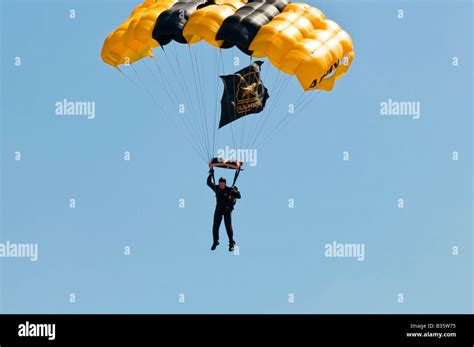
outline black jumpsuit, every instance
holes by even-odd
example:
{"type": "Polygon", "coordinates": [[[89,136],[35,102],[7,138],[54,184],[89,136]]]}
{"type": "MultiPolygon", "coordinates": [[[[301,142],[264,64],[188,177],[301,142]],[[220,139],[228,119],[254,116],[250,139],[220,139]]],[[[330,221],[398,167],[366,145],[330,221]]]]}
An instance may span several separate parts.
{"type": "Polygon", "coordinates": [[[212,175],[209,175],[207,179],[207,185],[215,192],[216,196],[216,208],[214,213],[213,228],[213,242],[216,243],[219,239],[219,229],[223,216],[227,234],[229,239],[229,243],[233,243],[233,233],[231,215],[233,209],[233,205],[231,201],[231,197],[235,197],[236,199],[240,199],[241,195],[239,191],[235,191],[231,188],[226,186],[224,189],[220,189],[218,185],[212,183],[212,175]]]}

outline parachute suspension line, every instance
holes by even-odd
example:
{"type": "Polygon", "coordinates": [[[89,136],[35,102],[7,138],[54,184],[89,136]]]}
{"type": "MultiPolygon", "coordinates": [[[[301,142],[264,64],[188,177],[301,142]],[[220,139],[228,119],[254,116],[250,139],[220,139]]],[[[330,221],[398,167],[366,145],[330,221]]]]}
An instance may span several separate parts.
{"type": "MultiPolygon", "coordinates": [[[[185,138],[188,143],[189,144],[194,147],[194,148],[204,162],[206,162],[207,161],[201,149],[198,150],[198,146],[199,142],[197,142],[194,138],[193,140],[195,144],[191,143],[189,140],[189,136],[186,136],[186,132],[184,132],[182,128],[175,123],[172,116],[172,112],[169,112],[169,117],[172,122],[173,126],[175,126],[181,134],[183,138],[185,138]]],[[[151,96],[158,108],[162,108],[163,107],[154,96],[152,92],[148,89],[138,73],[134,68],[135,67],[131,66],[133,71],[142,82],[142,84],[150,96],[151,96]]],[[[164,113],[168,115],[167,111],[164,113]]]]}
{"type": "Polygon", "coordinates": [[[213,127],[212,125],[213,133],[213,139],[212,156],[214,157],[216,154],[216,146],[218,130],[217,131],[218,125],[217,121],[218,117],[218,109],[219,109],[218,105],[219,95],[218,97],[219,85],[219,65],[218,61],[219,57],[219,53],[214,48],[214,54],[215,62],[214,66],[216,70],[215,87],[215,93],[214,112],[213,127]]]}
{"type": "Polygon", "coordinates": [[[300,112],[302,112],[308,105],[312,103],[321,92],[321,90],[318,90],[312,98],[308,100],[307,101],[306,103],[302,105],[300,112]]]}
{"type": "MultiPolygon", "coordinates": [[[[178,129],[182,136],[188,143],[192,142],[192,146],[203,160],[206,161],[203,150],[200,145],[199,140],[195,137],[194,133],[189,129],[193,127],[189,123],[185,117],[179,117],[181,126],[176,125],[178,124],[173,120],[174,111],[168,112],[164,111],[169,117],[173,125],[178,129]],[[186,129],[183,132],[183,126],[186,129]]],[[[148,66],[144,60],[143,63],[152,77],[160,88],[163,89],[168,98],[168,100],[172,101],[174,96],[176,104],[180,102],[174,88],[169,88],[165,87],[171,85],[168,80],[165,74],[161,70],[155,58],[153,57],[153,61],[156,67],[156,70],[161,74],[165,84],[157,77],[155,72],[148,66]],[[170,91],[173,95],[173,97],[170,93],[170,91]]],[[[156,103],[159,108],[164,108],[169,109],[169,104],[165,102],[161,104],[156,103]]]]}
{"type": "MultiPolygon", "coordinates": [[[[261,145],[261,148],[267,144],[279,130],[284,128],[291,120],[295,118],[295,116],[290,117],[289,113],[287,113],[285,117],[285,124],[284,124],[279,128],[281,129],[276,129],[270,134],[269,135],[261,145]]],[[[302,112],[305,108],[313,102],[321,92],[321,90],[319,90],[310,98],[302,98],[303,100],[301,101],[305,102],[298,112],[302,112]]],[[[307,94],[305,91],[303,94],[307,94]]],[[[297,107],[299,106],[294,106],[297,107]]]]}
{"type": "Polygon", "coordinates": [[[146,85],[143,80],[138,73],[132,64],[130,64],[130,66],[133,72],[134,72],[138,79],[141,84],[148,94],[150,95],[157,105],[159,105],[159,103],[153,94],[146,85]]]}
{"type": "MultiPolygon", "coordinates": [[[[266,143],[270,141],[270,140],[279,130],[284,128],[287,124],[288,119],[294,118],[295,117],[290,117],[290,113],[286,112],[281,118],[263,138],[263,140],[260,140],[256,145],[261,149],[266,143]]],[[[294,105],[295,105],[296,109],[303,99],[304,101],[305,91],[303,91],[298,98],[294,105]]]]}
{"type": "MultiPolygon", "coordinates": [[[[212,52],[214,65],[204,63],[204,52],[201,56],[203,66],[209,67],[209,71],[206,70],[205,73],[209,75],[208,82],[209,80],[209,88],[207,89],[211,97],[208,99],[210,103],[209,108],[210,115],[209,118],[211,138],[210,141],[210,150],[211,158],[215,157],[216,147],[216,138],[217,128],[216,124],[217,114],[218,87],[218,72],[216,68],[217,64],[217,50],[213,47],[212,52]],[[212,83],[212,75],[214,75],[215,89],[212,83]]],[[[206,84],[205,74],[203,74],[203,80],[205,86],[206,84]]]]}
{"type": "Polygon", "coordinates": [[[271,106],[267,108],[267,109],[260,118],[263,118],[259,122],[258,126],[256,126],[256,131],[252,135],[249,140],[250,148],[252,148],[256,140],[261,134],[265,127],[264,127],[268,120],[268,119],[272,117],[272,112],[275,107],[280,99],[280,95],[285,86],[287,82],[284,77],[281,77],[282,73],[278,70],[276,79],[275,80],[274,85],[272,89],[274,90],[273,102],[271,106]]]}
{"type": "MultiPolygon", "coordinates": [[[[230,123],[233,138],[235,137],[234,149],[237,150],[240,148],[241,144],[240,144],[238,127],[240,122],[236,120],[230,123]]],[[[234,45],[231,49],[232,51],[232,56],[233,58],[232,60],[233,62],[236,56],[236,50],[234,45]]],[[[233,80],[232,84],[235,85],[236,83],[236,78],[234,74],[233,76],[233,80]]],[[[240,67],[240,57],[238,57],[238,65],[236,66],[240,67]]],[[[235,112],[234,114],[234,118],[236,116],[235,112]]],[[[234,71],[230,72],[233,74],[234,71]]],[[[235,69],[235,65],[234,67],[233,71],[235,69]]]]}
{"type": "Polygon", "coordinates": [[[203,99],[201,82],[199,81],[197,73],[197,69],[199,69],[199,65],[193,56],[192,49],[188,45],[188,52],[189,58],[191,65],[193,82],[188,84],[190,97],[191,98],[196,101],[196,123],[200,131],[202,141],[203,145],[206,149],[207,156],[209,161],[211,155],[210,142],[209,137],[209,133],[207,125],[207,121],[205,111],[205,107],[203,99]]]}
{"type": "MultiPolygon", "coordinates": [[[[290,118],[290,113],[286,112],[280,120],[276,125],[275,124],[270,132],[265,136],[263,140],[262,140],[256,144],[260,148],[262,148],[264,144],[266,144],[276,133],[284,122],[286,126],[287,119],[289,119],[290,118]]],[[[295,107],[298,107],[299,103],[303,100],[305,95],[305,91],[303,91],[300,95],[295,103],[295,107]]]]}
{"type": "MultiPolygon", "coordinates": [[[[178,79],[177,83],[179,88],[175,89],[172,85],[171,81],[176,81],[176,78],[167,78],[166,73],[162,70],[158,64],[156,59],[154,59],[156,69],[158,70],[165,82],[165,87],[162,82],[160,85],[168,95],[170,90],[174,93],[176,100],[177,105],[179,105],[180,101],[176,91],[182,87],[182,86],[178,79]]],[[[183,93],[185,100],[190,106],[191,117],[184,117],[186,116],[180,117],[183,123],[188,124],[190,129],[196,129],[195,122],[193,122],[194,118],[194,114],[192,108],[192,106],[187,99],[187,94],[183,93]]],[[[168,57],[167,52],[162,46],[162,51],[166,58],[168,62],[168,66],[170,66],[173,74],[173,76],[179,76],[174,69],[173,65],[168,57]]],[[[187,132],[194,138],[194,140],[201,149],[204,154],[204,151],[202,147],[202,143],[198,140],[199,136],[196,138],[195,132],[191,130],[187,132]]]]}
{"type": "MultiPolygon", "coordinates": [[[[250,147],[248,147],[249,143],[249,135],[250,131],[246,131],[247,116],[247,112],[246,112],[240,117],[244,119],[240,121],[240,135],[239,148],[246,149],[250,149],[250,147]]],[[[249,64],[252,64],[253,60],[253,59],[252,55],[249,55],[249,64]]],[[[261,73],[261,69],[260,71],[260,80],[262,76],[261,73]]]]}
{"type": "MultiPolygon", "coordinates": [[[[186,54],[189,58],[190,64],[191,62],[193,82],[189,83],[186,82],[180,64],[179,66],[180,74],[182,77],[182,86],[191,103],[194,109],[194,116],[196,128],[201,140],[202,145],[205,149],[206,155],[209,161],[209,151],[208,147],[206,143],[208,137],[205,129],[202,111],[201,100],[198,93],[198,88],[195,73],[194,63],[190,52],[190,47],[188,44],[188,54],[186,54]],[[192,87],[192,83],[194,83],[194,88],[192,87]]],[[[176,51],[176,47],[174,47],[176,61],[180,62],[179,61],[178,54],[176,51]]]]}
{"type": "MultiPolygon", "coordinates": [[[[222,54],[222,48],[220,52],[221,56],[221,61],[222,71],[222,75],[225,75],[224,60],[222,54]]],[[[231,129],[232,140],[234,148],[235,149],[236,149],[234,136],[233,131],[232,123],[230,123],[231,129]]],[[[227,93],[227,87],[225,83],[224,84],[224,88],[226,91],[227,93]]],[[[229,105],[227,105],[228,109],[229,113],[230,112],[229,105]]]]}
{"type": "Polygon", "coordinates": [[[142,87],[138,85],[136,81],[135,81],[131,78],[122,70],[118,70],[122,76],[128,80],[126,81],[128,81],[133,84],[136,88],[141,89],[142,87]]]}
{"type": "MultiPolygon", "coordinates": [[[[236,124],[236,122],[234,121],[230,123],[232,137],[233,145],[233,149],[236,150],[238,149],[238,143],[237,135],[236,133],[234,137],[234,131],[236,124]]],[[[232,61],[234,61],[235,55],[235,46],[232,46],[232,50],[231,48],[232,54],[232,61]]],[[[235,75],[233,75],[232,80],[232,84],[235,85],[235,75]]],[[[223,74],[225,74],[225,71],[223,71],[223,74]]],[[[235,111],[234,113],[234,118],[235,116],[235,111]]],[[[234,71],[230,72],[233,73],[233,72],[234,71]]]]}
{"type": "MultiPolygon", "coordinates": [[[[155,64],[156,69],[161,76],[165,83],[164,85],[161,81],[157,81],[159,86],[163,89],[171,100],[170,92],[172,92],[175,98],[176,105],[179,105],[180,101],[176,92],[177,88],[172,87],[172,84],[169,78],[167,78],[166,73],[162,70],[157,62],[156,58],[152,58],[155,64]]],[[[187,132],[196,144],[196,147],[200,147],[204,154],[204,152],[202,148],[202,144],[196,136],[194,131],[192,130],[197,128],[193,123],[194,117],[186,117],[184,116],[179,118],[186,127],[187,132]]],[[[191,115],[193,115],[193,111],[190,106],[191,115]]],[[[167,58],[166,53],[163,48],[163,52],[167,58]]],[[[173,73],[176,77],[173,67],[173,73]]],[[[178,86],[181,86],[179,82],[178,80],[178,86]]],[[[173,66],[170,64],[171,68],[173,66]]],[[[185,97],[186,99],[186,95],[184,93],[185,97]]],[[[175,80],[171,78],[171,80],[175,80]]]]}
{"type": "MultiPolygon", "coordinates": [[[[171,71],[173,75],[168,79],[166,79],[169,86],[172,86],[171,81],[177,82],[178,86],[177,90],[181,90],[181,94],[184,96],[184,100],[189,107],[191,117],[183,116],[183,121],[188,119],[192,129],[191,134],[197,134],[198,142],[201,148],[203,148],[203,152],[205,152],[204,146],[201,138],[199,134],[199,130],[196,125],[194,105],[189,98],[188,94],[183,86],[185,82],[180,68],[177,74],[174,66],[168,56],[167,51],[163,47],[163,52],[167,61],[169,66],[171,67],[171,71]]],[[[180,66],[177,56],[175,55],[176,66],[180,66]]],[[[180,100],[176,94],[176,100],[179,106],[180,100]]],[[[166,74],[163,70],[163,75],[167,75],[166,74]]],[[[169,88],[174,90],[174,87],[169,88]]],[[[174,46],[173,44],[173,48],[176,49],[174,46]]]]}
{"type": "Polygon", "coordinates": [[[234,187],[238,177],[240,173],[241,169],[239,169],[241,168],[237,169],[234,175],[233,181],[232,184],[231,188],[232,187],[234,187]]]}
{"type": "MultiPolygon", "coordinates": [[[[141,83],[143,87],[151,97],[158,107],[162,107],[154,96],[152,92],[146,86],[143,82],[142,78],[140,76],[131,63],[130,66],[132,70],[135,74],[141,83]]],[[[181,129],[175,124],[177,123],[173,123],[176,128],[181,132],[183,136],[190,145],[194,147],[196,151],[203,161],[207,162],[206,161],[205,157],[203,157],[201,152],[185,137],[181,129]]]]}
{"type": "Polygon", "coordinates": [[[176,73],[172,63],[170,62],[165,50],[165,55],[168,61],[169,65],[173,71],[173,75],[178,77],[178,84],[186,100],[185,100],[189,105],[189,106],[192,111],[192,116],[195,126],[197,123],[197,119],[196,121],[197,114],[195,105],[192,101],[191,94],[186,87],[186,82],[184,76],[182,72],[181,65],[176,49],[176,45],[172,43],[172,48],[173,48],[172,52],[174,55],[174,59],[178,68],[178,73],[176,73]]]}
{"type": "Polygon", "coordinates": [[[244,148],[244,146],[248,143],[245,141],[245,137],[246,131],[245,133],[247,116],[246,112],[243,118],[243,125],[242,123],[241,128],[240,143],[239,148],[244,148]]]}
{"type": "MultiPolygon", "coordinates": [[[[253,148],[250,144],[252,138],[258,134],[258,130],[261,125],[264,121],[268,114],[268,106],[259,114],[254,115],[253,120],[253,125],[246,132],[245,130],[246,126],[245,122],[247,117],[244,117],[243,132],[243,139],[242,141],[248,149],[253,148]]],[[[270,98],[269,102],[275,99],[273,94],[274,88],[278,83],[280,75],[280,70],[277,70],[277,73],[273,75],[272,82],[267,84],[268,88],[270,92],[270,98]]],[[[264,84],[266,84],[267,78],[269,75],[270,67],[270,63],[268,59],[265,59],[266,64],[263,72],[261,71],[260,77],[264,84]]],[[[250,54],[250,61],[253,62],[253,58],[250,54]]]]}
{"type": "MultiPolygon", "coordinates": [[[[259,131],[258,131],[264,121],[262,118],[264,119],[269,116],[269,115],[268,111],[269,107],[265,108],[260,114],[256,115],[255,123],[252,130],[249,135],[248,138],[249,138],[248,143],[250,146],[250,143],[253,138],[257,136],[259,131]]],[[[269,88],[269,90],[272,90],[272,94],[270,94],[270,101],[271,103],[273,99],[274,101],[273,91],[276,91],[275,87],[278,85],[278,82],[280,78],[280,70],[277,70],[277,72],[273,77],[272,82],[268,84],[269,88]]],[[[268,71],[269,69],[267,68],[266,73],[268,76],[268,71]]],[[[253,147],[249,146],[249,149],[253,147]]],[[[265,83],[265,79],[263,82],[265,83]]]]}
{"type": "MultiPolygon", "coordinates": [[[[297,102],[295,105],[296,108],[299,108],[298,113],[302,113],[306,108],[306,107],[312,103],[321,92],[321,90],[317,90],[312,97],[305,98],[305,96],[309,94],[304,92],[303,93],[304,95],[301,101],[297,102]]],[[[287,113],[284,118],[280,123],[279,125],[284,124],[280,127],[283,128],[292,120],[296,117],[291,117],[289,113],[287,113]]],[[[274,134],[270,133],[269,135],[271,135],[266,142],[267,142],[272,138],[274,134]]],[[[275,133],[279,130],[277,125],[273,133],[275,133]]]]}
{"type": "Polygon", "coordinates": [[[201,115],[202,113],[201,120],[202,126],[204,130],[206,145],[207,143],[207,155],[210,161],[211,157],[211,152],[209,140],[209,129],[207,123],[206,105],[205,94],[203,90],[203,85],[201,79],[201,66],[199,62],[197,57],[198,55],[197,48],[193,50],[190,45],[189,47],[191,54],[191,58],[194,60],[192,64],[196,64],[196,68],[194,70],[194,65],[192,65],[195,73],[196,81],[198,86],[196,92],[198,92],[198,98],[201,105],[201,115]]]}
{"type": "Polygon", "coordinates": [[[206,126],[205,127],[204,120],[205,116],[203,112],[204,109],[202,97],[202,91],[198,85],[195,68],[194,65],[194,60],[192,52],[191,47],[192,46],[188,45],[189,54],[191,60],[192,72],[194,83],[196,96],[198,100],[198,104],[200,107],[201,119],[201,123],[200,121],[203,131],[204,135],[203,140],[207,146],[206,150],[208,158],[210,159],[208,137],[206,126]]]}
{"type": "Polygon", "coordinates": [[[196,68],[199,85],[199,92],[201,96],[202,112],[204,123],[204,127],[206,135],[206,140],[208,151],[209,161],[212,157],[212,152],[209,134],[209,127],[207,123],[207,118],[208,118],[207,114],[206,105],[206,88],[204,88],[204,84],[200,76],[203,75],[203,71],[202,71],[204,67],[202,59],[202,46],[203,48],[202,41],[195,50],[200,52],[194,52],[194,60],[196,64],[196,68]],[[197,57],[199,53],[199,62],[197,57]]]}
{"type": "MultiPolygon", "coordinates": [[[[194,129],[197,136],[200,140],[198,141],[203,150],[204,154],[206,152],[203,140],[205,134],[201,133],[201,129],[197,118],[199,117],[196,110],[198,109],[192,101],[192,98],[190,93],[186,87],[186,82],[183,75],[179,58],[179,56],[176,51],[176,46],[172,43],[172,53],[174,53],[174,57],[176,64],[178,68],[178,73],[175,72],[174,66],[171,62],[167,55],[165,50],[163,48],[163,51],[168,62],[168,66],[172,68],[173,75],[179,77],[177,82],[182,94],[185,98],[185,102],[189,105],[191,117],[189,117],[194,129]]],[[[175,80],[173,77],[171,80],[175,80]]],[[[194,131],[191,132],[194,133],[194,131]]]]}
{"type": "MultiPolygon", "coordinates": [[[[212,108],[212,104],[207,105],[209,100],[213,102],[212,93],[209,98],[205,99],[203,98],[207,95],[211,93],[205,93],[206,83],[205,76],[208,75],[206,68],[209,64],[205,64],[203,56],[205,47],[204,42],[200,42],[198,47],[199,49],[199,56],[198,75],[201,86],[200,90],[203,97],[202,101],[203,99],[205,117],[206,131],[208,135],[207,138],[209,150],[209,159],[213,158],[212,138],[214,134],[214,128],[212,122],[211,123],[212,117],[211,112],[212,108]],[[209,129],[209,125],[211,125],[212,129],[209,129]]],[[[212,90],[211,85],[209,85],[209,90],[212,90]]]]}
{"type": "MultiPolygon", "coordinates": [[[[209,126],[212,126],[213,112],[213,103],[208,102],[212,97],[212,91],[213,89],[210,82],[211,82],[210,78],[208,77],[208,85],[205,91],[203,90],[206,86],[205,81],[205,76],[210,76],[207,71],[207,63],[205,66],[203,63],[203,51],[204,49],[201,41],[199,48],[199,64],[198,76],[200,77],[201,87],[201,91],[206,99],[203,99],[205,107],[205,114],[206,128],[209,135],[208,137],[209,149],[209,159],[211,159],[213,151],[212,145],[213,135],[213,129],[209,126]]],[[[211,60],[211,57],[208,58],[211,60]]]]}
{"type": "Polygon", "coordinates": [[[281,96],[286,89],[288,83],[290,79],[290,76],[288,76],[284,75],[282,84],[281,82],[278,89],[279,90],[277,90],[274,103],[270,106],[267,116],[263,121],[258,133],[257,134],[251,141],[251,145],[254,146],[256,142],[260,137],[264,130],[269,118],[274,118],[272,115],[274,110],[276,109],[277,105],[279,105],[281,100],[281,96]]]}
{"type": "Polygon", "coordinates": [[[158,77],[162,76],[161,77],[165,82],[165,86],[171,85],[166,76],[161,70],[159,66],[155,57],[151,58],[154,63],[156,72],[161,76],[156,76],[156,75],[155,71],[154,71],[148,67],[148,64],[145,64],[145,65],[150,73],[154,78],[157,84],[165,90],[167,95],[171,98],[170,95],[170,91],[173,95],[174,99],[174,101],[178,102],[180,100],[179,99],[174,89],[175,88],[163,88],[163,82],[159,80],[161,79],[158,77]]]}
{"type": "MultiPolygon", "coordinates": [[[[146,86],[146,85],[141,77],[135,69],[131,64],[127,65],[130,66],[132,70],[135,74],[140,82],[141,82],[141,86],[139,85],[125,74],[123,75],[129,80],[139,89],[145,89],[148,94],[152,97],[152,99],[159,108],[160,108],[164,107],[158,103],[158,101],[153,94],[146,86]]],[[[182,136],[196,151],[203,159],[200,148],[199,150],[197,145],[199,143],[194,139],[193,138],[194,143],[192,143],[183,131],[182,128],[177,125],[172,119],[171,112],[170,112],[168,117],[170,117],[170,121],[174,127],[176,127],[180,132],[182,136]]],[[[148,65],[144,62],[145,66],[149,69],[148,65]]],[[[161,82],[159,85],[162,86],[161,82]]],[[[167,105],[166,103],[163,105],[167,105]]],[[[166,112],[164,113],[168,115],[166,112]]]]}
{"type": "MultiPolygon", "coordinates": [[[[241,148],[245,147],[243,146],[248,146],[248,135],[246,131],[246,125],[247,117],[244,117],[241,134],[241,148]]],[[[250,65],[253,61],[253,59],[252,55],[249,55],[249,63],[250,65]]],[[[251,148],[246,148],[249,149],[251,148]]]]}
{"type": "MultiPolygon", "coordinates": [[[[176,94],[174,88],[167,88],[163,86],[169,86],[171,85],[168,80],[165,74],[161,70],[158,65],[155,58],[152,58],[156,67],[156,69],[161,76],[161,82],[154,72],[147,66],[152,76],[154,77],[157,84],[160,88],[164,90],[169,100],[173,100],[177,104],[179,103],[179,99],[176,94]],[[170,92],[173,94],[171,96],[170,92]],[[164,81],[164,85],[162,81],[164,81]]],[[[183,117],[182,120],[187,132],[194,142],[195,143],[195,147],[199,147],[200,143],[195,136],[193,131],[191,131],[192,127],[192,124],[189,124],[187,117],[183,117]]],[[[170,113],[170,117],[174,117],[172,115],[174,113],[170,113]]],[[[200,150],[202,151],[202,147],[200,150]]]]}
{"type": "Polygon", "coordinates": [[[268,75],[268,71],[271,70],[268,68],[272,65],[271,64],[268,58],[264,61],[266,61],[267,65],[266,64],[267,68],[265,70],[263,78],[263,82],[265,82],[268,75]]]}

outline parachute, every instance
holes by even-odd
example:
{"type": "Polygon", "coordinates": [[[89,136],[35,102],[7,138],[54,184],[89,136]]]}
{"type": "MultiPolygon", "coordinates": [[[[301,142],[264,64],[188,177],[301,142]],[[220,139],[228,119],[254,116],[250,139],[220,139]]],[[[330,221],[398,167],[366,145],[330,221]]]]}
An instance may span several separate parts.
{"type": "MultiPolygon", "coordinates": [[[[285,91],[289,78],[295,78],[302,91],[301,101],[311,91],[331,91],[336,83],[348,70],[354,58],[352,39],[337,23],[329,19],[318,9],[304,3],[291,3],[286,0],[146,0],[133,10],[129,17],[115,30],[108,35],[102,47],[101,56],[104,62],[124,72],[124,66],[129,67],[135,75],[134,83],[147,88],[140,77],[144,75],[153,76],[157,85],[162,88],[168,99],[178,102],[183,98],[188,107],[193,109],[192,114],[185,117],[173,117],[173,121],[181,118],[186,137],[206,163],[215,156],[217,130],[231,124],[232,138],[247,139],[246,146],[253,146],[270,123],[280,97],[285,91]],[[250,60],[250,65],[230,74],[225,74],[225,64],[235,62],[237,54],[227,59],[224,51],[233,51],[234,47],[250,60]],[[224,82],[221,104],[221,116],[213,118],[208,108],[218,102],[218,84],[214,93],[210,84],[214,77],[224,82]],[[273,85],[267,89],[265,78],[261,77],[262,60],[253,61],[254,58],[267,60],[266,70],[273,66],[276,72],[273,85]],[[157,70],[153,73],[149,69],[141,74],[133,66],[145,58],[152,58],[157,70]],[[186,53],[176,48],[181,44],[189,49],[188,62],[184,62],[186,53]],[[204,53],[204,45],[217,53],[204,53]],[[245,126],[250,113],[256,116],[245,126]],[[172,90],[171,85],[178,83],[178,88],[172,90]],[[184,69],[192,66],[192,74],[184,69]],[[193,77],[193,81],[185,82],[184,79],[193,77]],[[272,95],[268,102],[269,90],[272,95]],[[209,102],[204,99],[211,95],[209,102]],[[215,57],[214,65],[210,60],[215,57]],[[241,129],[235,129],[240,123],[241,129]]],[[[260,143],[265,144],[276,130],[285,125],[290,117],[286,111],[282,119],[269,128],[267,136],[261,138],[260,143]]],[[[146,89],[153,99],[158,97],[154,90],[146,89]]],[[[298,105],[305,107],[310,103],[306,101],[298,105]]],[[[164,104],[161,100],[158,104],[161,110],[164,104]]]]}

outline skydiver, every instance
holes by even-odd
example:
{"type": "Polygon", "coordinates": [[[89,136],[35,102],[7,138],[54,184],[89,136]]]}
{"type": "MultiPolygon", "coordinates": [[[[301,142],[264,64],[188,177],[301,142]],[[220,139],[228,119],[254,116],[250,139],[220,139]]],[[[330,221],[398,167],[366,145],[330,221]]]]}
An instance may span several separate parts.
{"type": "Polygon", "coordinates": [[[207,185],[215,192],[216,198],[216,205],[213,222],[213,242],[211,250],[215,250],[219,243],[219,230],[222,219],[224,217],[225,226],[229,241],[229,251],[233,251],[235,247],[236,243],[233,237],[233,232],[231,216],[236,199],[240,199],[241,195],[237,187],[228,187],[226,184],[226,179],[222,177],[219,180],[217,185],[212,182],[214,171],[211,166],[207,180],[207,185]]]}

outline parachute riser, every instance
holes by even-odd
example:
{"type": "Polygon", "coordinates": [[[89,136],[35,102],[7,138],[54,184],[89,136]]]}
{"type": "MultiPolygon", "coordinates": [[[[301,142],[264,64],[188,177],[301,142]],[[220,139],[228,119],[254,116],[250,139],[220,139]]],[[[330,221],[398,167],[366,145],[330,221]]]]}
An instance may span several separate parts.
{"type": "Polygon", "coordinates": [[[242,172],[242,169],[238,168],[240,169],[237,169],[234,175],[234,180],[233,178],[232,187],[231,185],[232,189],[234,187],[238,177],[240,173],[241,170],[242,172]]]}

